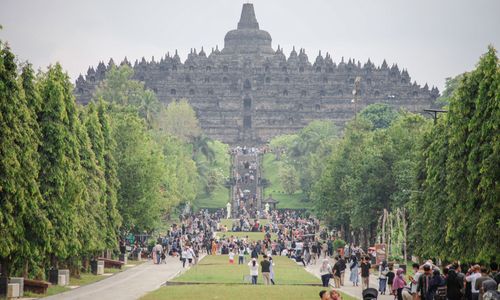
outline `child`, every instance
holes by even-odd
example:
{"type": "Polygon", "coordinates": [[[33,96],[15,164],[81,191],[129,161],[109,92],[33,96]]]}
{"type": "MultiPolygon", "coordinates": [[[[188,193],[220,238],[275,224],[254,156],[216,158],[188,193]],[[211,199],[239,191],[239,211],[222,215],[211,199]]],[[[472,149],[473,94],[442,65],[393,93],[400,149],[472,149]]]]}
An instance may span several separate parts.
{"type": "Polygon", "coordinates": [[[389,292],[390,290],[391,295],[393,295],[393,292],[392,287],[395,276],[395,273],[393,271],[393,265],[391,264],[389,264],[389,272],[387,272],[387,283],[389,287],[389,292]]]}
{"type": "Polygon", "coordinates": [[[235,254],[233,250],[234,249],[230,249],[230,251],[228,255],[229,255],[229,262],[230,264],[234,264],[234,258],[235,254]]]}

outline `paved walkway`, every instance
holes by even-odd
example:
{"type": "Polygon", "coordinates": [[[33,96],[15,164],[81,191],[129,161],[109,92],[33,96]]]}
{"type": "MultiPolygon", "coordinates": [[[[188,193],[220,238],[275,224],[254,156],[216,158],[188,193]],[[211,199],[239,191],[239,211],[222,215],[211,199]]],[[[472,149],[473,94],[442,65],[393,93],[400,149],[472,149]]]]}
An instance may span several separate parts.
{"type": "MultiPolygon", "coordinates": [[[[358,287],[352,286],[352,282],[349,281],[350,275],[350,270],[348,267],[345,272],[345,278],[344,286],[339,290],[345,293],[358,299],[362,299],[362,293],[361,280],[358,287]]],[[[321,261],[324,259],[319,259],[317,263],[312,265],[308,265],[305,269],[309,272],[314,275],[320,279],[321,277],[319,273],[319,269],[321,265],[321,261]]],[[[378,278],[371,274],[369,283],[370,287],[374,288],[378,290],[378,278]]],[[[377,299],[384,300],[393,300],[395,296],[391,296],[387,295],[379,295],[377,299]]],[[[334,264],[334,260],[330,259],[331,266],[335,265],[334,264]]],[[[329,283],[333,284],[333,278],[329,283]]],[[[389,293],[388,286],[386,292],[389,293]]]]}
{"type": "Polygon", "coordinates": [[[183,269],[181,261],[176,257],[168,257],[166,263],[158,265],[154,264],[150,261],[114,275],[106,279],[59,294],[44,298],[48,300],[93,300],[97,299],[102,300],[133,300],[138,299],[149,292],[157,289],[168,280],[174,277],[179,273],[189,268],[183,269]]]}

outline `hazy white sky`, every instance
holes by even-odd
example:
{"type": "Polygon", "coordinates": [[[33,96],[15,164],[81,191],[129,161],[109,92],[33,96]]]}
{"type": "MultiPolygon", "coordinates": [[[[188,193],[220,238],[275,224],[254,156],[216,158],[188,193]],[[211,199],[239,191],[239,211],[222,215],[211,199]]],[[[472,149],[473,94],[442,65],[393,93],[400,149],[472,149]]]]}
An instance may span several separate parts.
{"type": "MultiPolygon", "coordinates": [[[[411,77],[420,84],[437,85],[441,91],[444,86],[444,78],[472,69],[489,44],[500,47],[500,0],[253,0],[260,28],[268,31],[273,39],[273,47],[282,46],[288,56],[294,44],[297,48],[305,48],[310,60],[314,60],[320,50],[331,53],[337,63],[343,55],[346,59],[351,57],[364,62],[369,58],[379,65],[385,57],[389,64],[397,63],[400,68],[407,68],[411,77]]],[[[217,44],[222,49],[225,32],[237,27],[243,0],[150,0],[146,1],[120,0],[85,0],[81,1],[59,0],[0,0],[0,23],[4,28],[0,33],[0,39],[7,41],[21,60],[28,60],[38,68],[59,61],[74,79],[81,73],[85,73],[89,65],[97,65],[99,60],[108,61],[111,56],[115,61],[121,61],[125,55],[132,61],[146,57],[149,61],[153,55],[157,58],[178,48],[182,59],[186,58],[190,48],[209,50],[217,44]]]]}

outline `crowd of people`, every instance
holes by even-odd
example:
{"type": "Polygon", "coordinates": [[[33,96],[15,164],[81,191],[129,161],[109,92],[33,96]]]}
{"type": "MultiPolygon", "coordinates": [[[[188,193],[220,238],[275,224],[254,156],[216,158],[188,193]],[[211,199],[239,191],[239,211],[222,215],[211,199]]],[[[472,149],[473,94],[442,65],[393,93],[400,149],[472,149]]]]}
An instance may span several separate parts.
{"type": "MultiPolygon", "coordinates": [[[[383,261],[378,265],[378,291],[381,295],[388,294],[399,300],[485,300],[500,299],[499,287],[500,281],[500,275],[497,262],[493,262],[488,265],[462,265],[457,262],[441,268],[435,265],[430,259],[423,264],[413,263],[411,275],[406,275],[405,269],[399,267],[395,268],[394,264],[383,261]]],[[[350,268],[350,280],[354,286],[358,286],[359,277],[361,277],[363,291],[369,289],[369,279],[372,272],[371,257],[366,255],[352,255],[349,260],[344,260],[342,256],[337,256],[333,267],[326,257],[319,268],[323,286],[328,288],[330,279],[334,279],[334,288],[340,288],[344,285],[343,274],[346,268],[350,268]]],[[[331,299],[329,295],[321,294],[320,299],[331,299]]]]}
{"type": "Polygon", "coordinates": [[[498,299],[499,295],[497,291],[500,283],[500,275],[498,271],[498,265],[495,261],[488,266],[475,264],[470,266],[462,265],[457,262],[447,265],[441,269],[430,260],[422,265],[414,263],[412,267],[413,271],[413,275],[405,278],[405,272],[402,268],[398,268],[395,273],[391,264],[382,263],[380,267],[380,276],[383,276],[379,287],[379,291],[385,291],[383,278],[386,277],[390,292],[399,300],[419,299],[425,300],[458,299],[475,300],[498,299]]]}
{"type": "MultiPolygon", "coordinates": [[[[334,249],[334,235],[321,228],[319,220],[303,212],[295,210],[283,210],[263,211],[256,208],[256,195],[253,189],[251,194],[245,189],[259,180],[257,172],[258,164],[256,157],[268,149],[237,147],[230,150],[231,154],[250,156],[238,162],[238,168],[233,170],[239,207],[230,226],[220,222],[227,217],[227,210],[221,209],[211,212],[204,210],[194,213],[181,215],[179,224],[173,224],[166,235],[158,239],[156,245],[149,249],[151,257],[156,264],[164,263],[167,256],[178,257],[182,262],[183,267],[196,264],[201,255],[227,255],[229,263],[242,265],[247,264],[249,269],[248,282],[256,285],[259,281],[259,275],[264,285],[275,285],[275,280],[273,256],[285,256],[305,266],[319,264],[319,273],[323,287],[329,287],[332,282],[333,288],[340,289],[345,284],[347,269],[350,274],[348,278],[354,287],[361,285],[361,290],[366,291],[370,289],[370,277],[377,267],[378,293],[382,295],[388,294],[399,300],[439,300],[444,299],[455,300],[483,300],[496,299],[491,296],[498,288],[500,277],[497,263],[492,263],[488,266],[473,265],[467,266],[455,263],[440,269],[430,261],[422,265],[413,264],[411,276],[405,274],[405,270],[385,261],[375,266],[374,252],[366,251],[352,244],[348,244],[342,249],[334,249]],[[245,236],[230,234],[234,232],[262,232],[262,239],[252,240],[245,236]],[[266,218],[268,222],[262,222],[261,218],[266,218]],[[334,258],[334,262],[330,264],[330,258],[334,258]]],[[[320,299],[341,299],[340,294],[334,290],[320,292],[320,299]]],[[[134,245],[134,252],[143,248],[138,245],[134,245]]]]}
{"type": "MultiPolygon", "coordinates": [[[[247,264],[249,269],[248,281],[256,285],[259,281],[267,285],[274,285],[276,281],[274,272],[275,264],[272,257],[285,256],[296,261],[304,266],[318,264],[323,287],[328,287],[332,284],[334,288],[338,289],[345,285],[346,270],[351,271],[348,280],[356,287],[361,282],[361,290],[368,290],[373,269],[373,257],[354,245],[346,245],[343,251],[334,250],[332,244],[333,238],[325,231],[320,229],[319,219],[294,210],[273,211],[269,213],[267,222],[251,218],[247,215],[233,220],[230,229],[220,221],[226,217],[224,208],[213,212],[202,210],[197,213],[181,216],[179,224],[173,224],[164,237],[158,238],[157,244],[150,249],[151,257],[156,264],[164,263],[167,256],[178,257],[182,262],[183,267],[196,264],[201,254],[212,255],[227,255],[229,264],[247,264]],[[251,240],[247,236],[239,237],[231,233],[240,231],[262,233],[262,240],[251,240]],[[334,263],[330,263],[330,257],[334,257],[334,263]]],[[[378,289],[379,294],[389,294],[400,300],[439,300],[443,299],[472,300],[490,300],[498,288],[500,276],[497,263],[492,263],[488,266],[451,264],[441,269],[429,261],[422,265],[413,264],[411,275],[407,276],[405,270],[383,260],[377,267],[378,289]]],[[[340,299],[340,293],[324,290],[320,295],[320,299],[340,299]]]]}

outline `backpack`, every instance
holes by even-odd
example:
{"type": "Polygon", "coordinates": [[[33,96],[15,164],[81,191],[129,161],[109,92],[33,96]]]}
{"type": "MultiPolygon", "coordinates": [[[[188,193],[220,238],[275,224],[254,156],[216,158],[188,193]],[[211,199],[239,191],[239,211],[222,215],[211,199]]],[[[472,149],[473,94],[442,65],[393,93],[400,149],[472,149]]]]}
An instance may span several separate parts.
{"type": "Polygon", "coordinates": [[[447,290],[447,288],[444,284],[443,286],[439,286],[436,291],[436,293],[434,299],[437,300],[446,300],[447,290]]]}
{"type": "Polygon", "coordinates": [[[499,300],[500,298],[500,292],[498,291],[487,291],[483,296],[483,300],[499,300]]]}

